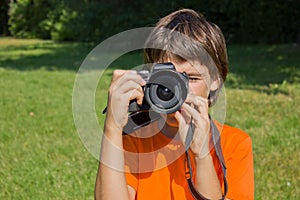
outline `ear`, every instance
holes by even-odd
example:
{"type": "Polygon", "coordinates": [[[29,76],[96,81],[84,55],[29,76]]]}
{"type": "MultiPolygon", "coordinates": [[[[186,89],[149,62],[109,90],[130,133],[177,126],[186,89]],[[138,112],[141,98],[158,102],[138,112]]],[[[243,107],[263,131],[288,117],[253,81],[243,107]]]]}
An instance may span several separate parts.
{"type": "Polygon", "coordinates": [[[210,91],[215,91],[219,88],[220,84],[220,78],[218,78],[220,77],[216,78],[213,80],[212,81],[212,82],[210,86],[210,91]]]}

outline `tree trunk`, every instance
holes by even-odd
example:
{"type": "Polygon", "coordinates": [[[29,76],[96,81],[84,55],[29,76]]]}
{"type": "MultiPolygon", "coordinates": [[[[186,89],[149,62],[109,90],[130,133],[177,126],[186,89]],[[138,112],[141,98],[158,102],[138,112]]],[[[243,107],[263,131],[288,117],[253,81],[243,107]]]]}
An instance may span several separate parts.
{"type": "Polygon", "coordinates": [[[9,5],[11,1],[9,0],[0,0],[0,19],[1,23],[0,34],[5,36],[9,36],[10,35],[8,22],[9,18],[8,12],[9,10],[9,5]]]}
{"type": "Polygon", "coordinates": [[[297,42],[296,40],[297,45],[299,45],[300,47],[300,27],[298,30],[297,37],[297,42]]]}

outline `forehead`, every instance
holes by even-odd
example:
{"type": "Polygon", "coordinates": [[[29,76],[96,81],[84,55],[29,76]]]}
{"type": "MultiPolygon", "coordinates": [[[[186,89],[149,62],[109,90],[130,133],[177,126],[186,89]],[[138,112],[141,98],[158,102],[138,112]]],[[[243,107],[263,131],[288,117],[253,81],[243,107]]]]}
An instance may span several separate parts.
{"type": "Polygon", "coordinates": [[[180,72],[184,72],[188,74],[200,74],[198,75],[204,74],[208,74],[208,70],[206,66],[201,64],[197,61],[187,61],[179,62],[173,61],[173,65],[174,64],[177,71],[180,72]]]}

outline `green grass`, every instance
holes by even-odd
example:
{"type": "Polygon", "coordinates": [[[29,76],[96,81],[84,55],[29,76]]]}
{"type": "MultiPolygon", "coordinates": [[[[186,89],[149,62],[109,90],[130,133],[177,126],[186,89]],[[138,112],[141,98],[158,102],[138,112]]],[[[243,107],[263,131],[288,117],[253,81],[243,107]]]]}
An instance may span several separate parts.
{"type": "MultiPolygon", "coordinates": [[[[93,191],[98,161],[90,155],[81,142],[76,132],[72,114],[72,92],[76,73],[82,61],[93,46],[79,43],[55,43],[50,41],[32,40],[19,40],[7,38],[0,38],[0,136],[0,199],[93,199],[93,191]]],[[[230,72],[226,85],[227,107],[226,123],[241,128],[252,137],[255,163],[255,199],[300,199],[300,193],[300,98],[300,48],[291,44],[284,45],[251,45],[243,46],[239,45],[229,46],[230,72]]],[[[126,68],[140,64],[142,59],[140,53],[131,53],[117,60],[105,74],[100,81],[101,85],[97,91],[96,104],[97,114],[105,107],[106,98],[105,91],[109,82],[111,73],[114,68],[126,68]]],[[[103,115],[99,114],[99,122],[103,123],[103,115]]]]}

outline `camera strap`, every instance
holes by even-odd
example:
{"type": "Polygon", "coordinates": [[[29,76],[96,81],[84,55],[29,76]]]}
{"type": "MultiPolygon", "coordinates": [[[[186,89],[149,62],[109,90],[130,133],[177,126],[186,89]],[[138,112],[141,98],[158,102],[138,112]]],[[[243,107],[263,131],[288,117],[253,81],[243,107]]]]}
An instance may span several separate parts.
{"type": "MultiPolygon", "coordinates": [[[[191,164],[190,157],[188,152],[189,146],[192,141],[193,136],[194,132],[194,127],[192,123],[191,124],[188,131],[187,137],[185,142],[186,150],[186,167],[188,168],[186,171],[186,176],[190,192],[192,193],[193,197],[197,200],[209,200],[206,198],[197,191],[192,180],[193,170],[191,164]]],[[[224,191],[222,196],[222,200],[225,199],[228,190],[228,186],[226,176],[226,167],[224,159],[221,148],[220,137],[220,133],[218,129],[211,118],[210,116],[210,125],[212,136],[212,138],[217,157],[218,157],[220,164],[222,168],[224,185],[224,191]]]]}

